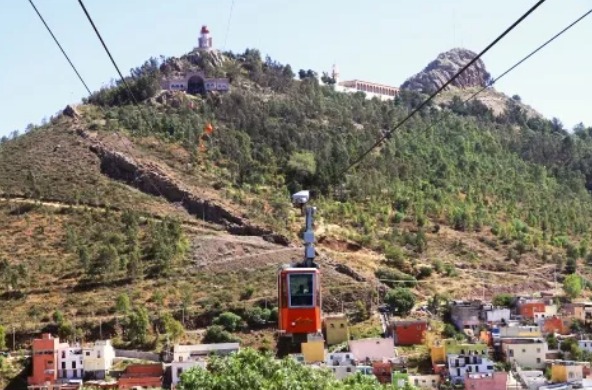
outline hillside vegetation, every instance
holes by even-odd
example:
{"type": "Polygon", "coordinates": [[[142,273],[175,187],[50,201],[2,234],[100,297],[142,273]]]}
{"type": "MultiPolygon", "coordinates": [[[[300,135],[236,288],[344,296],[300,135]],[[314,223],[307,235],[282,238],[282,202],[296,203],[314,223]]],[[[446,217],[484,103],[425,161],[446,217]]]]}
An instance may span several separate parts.
{"type": "MultiPolygon", "coordinates": [[[[313,189],[320,216],[317,225],[327,311],[346,309],[355,321],[364,322],[380,288],[378,279],[401,280],[423,300],[437,293],[459,297],[506,291],[531,292],[548,288],[554,266],[571,274],[578,268],[586,276],[592,217],[592,129],[581,128],[569,135],[558,120],[549,121],[528,115],[518,101],[508,99],[504,113],[494,113],[478,101],[466,105],[454,97],[442,106],[432,105],[423,110],[357,166],[342,174],[349,164],[423,100],[422,94],[403,90],[395,101],[366,100],[363,94],[341,94],[319,83],[312,71],[302,71],[297,81],[293,70],[250,49],[241,54],[212,55],[193,53],[161,62],[153,59],[133,71],[132,90],[144,102],[135,107],[121,83],[92,94],[74,117],[62,115],[0,146],[0,197],[5,198],[0,209],[0,275],[3,279],[0,316],[20,325],[23,339],[43,327],[58,330],[66,337],[112,335],[124,346],[158,344],[167,332],[189,339],[200,338],[196,333],[177,334],[172,318],[190,329],[204,328],[225,311],[237,312],[246,325],[238,329],[268,329],[273,317],[276,266],[302,256],[300,247],[279,245],[259,226],[296,241],[303,219],[289,204],[289,194],[300,189],[313,189]],[[202,69],[209,75],[227,75],[233,81],[230,93],[205,97],[159,91],[158,79],[174,71],[193,67],[202,69]],[[147,331],[152,338],[132,337],[127,333],[147,314],[157,320],[147,331]],[[215,130],[199,148],[205,125],[210,122],[215,130]],[[118,296],[131,300],[127,310],[116,306],[118,296]],[[239,232],[236,223],[252,223],[239,232]],[[97,152],[97,143],[112,155],[97,152]],[[479,280],[487,273],[486,285],[479,280]],[[112,156],[123,156],[117,164],[112,156]],[[182,199],[169,194],[184,193],[182,199]]],[[[269,332],[239,335],[250,344],[271,347],[269,332]]]]}

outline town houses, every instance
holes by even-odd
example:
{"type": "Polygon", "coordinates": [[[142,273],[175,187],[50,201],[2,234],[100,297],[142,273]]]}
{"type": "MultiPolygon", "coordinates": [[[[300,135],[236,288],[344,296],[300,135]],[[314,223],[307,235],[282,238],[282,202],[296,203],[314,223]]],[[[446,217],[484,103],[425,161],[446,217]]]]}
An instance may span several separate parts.
{"type": "MultiPolygon", "coordinates": [[[[586,333],[587,303],[558,304],[558,299],[515,297],[507,307],[497,307],[490,302],[457,300],[449,302],[446,307],[454,334],[442,334],[443,319],[420,308],[404,318],[392,318],[384,325],[382,337],[351,339],[347,314],[340,313],[327,316],[323,323],[324,340],[311,339],[302,345],[302,352],[288,357],[308,366],[327,369],[339,380],[355,374],[373,376],[381,383],[389,383],[402,390],[407,384],[422,389],[437,389],[454,387],[491,390],[520,389],[544,390],[551,389],[592,388],[590,361],[592,357],[592,334],[586,333]],[[416,351],[424,351],[427,346],[426,364],[418,364],[416,351]]],[[[184,372],[196,368],[207,368],[210,355],[228,356],[240,350],[240,343],[173,345],[166,358],[155,354],[152,362],[138,361],[113,371],[114,364],[128,354],[116,351],[109,340],[99,340],[89,344],[67,344],[48,333],[32,341],[32,368],[28,383],[30,390],[49,388],[65,390],[81,386],[85,382],[98,386],[123,389],[162,387],[176,389],[184,372]]]]}

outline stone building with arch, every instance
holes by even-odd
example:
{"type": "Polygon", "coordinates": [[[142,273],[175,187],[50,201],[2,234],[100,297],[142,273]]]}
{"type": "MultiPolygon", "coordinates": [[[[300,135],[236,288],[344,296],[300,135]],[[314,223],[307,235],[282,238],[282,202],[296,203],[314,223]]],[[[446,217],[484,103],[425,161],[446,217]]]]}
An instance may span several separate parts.
{"type": "Polygon", "coordinates": [[[214,91],[221,92],[228,92],[230,89],[230,81],[226,78],[207,78],[204,73],[199,71],[180,73],[164,78],[161,82],[161,88],[165,90],[174,91],[183,91],[192,94],[203,94],[214,91]]]}

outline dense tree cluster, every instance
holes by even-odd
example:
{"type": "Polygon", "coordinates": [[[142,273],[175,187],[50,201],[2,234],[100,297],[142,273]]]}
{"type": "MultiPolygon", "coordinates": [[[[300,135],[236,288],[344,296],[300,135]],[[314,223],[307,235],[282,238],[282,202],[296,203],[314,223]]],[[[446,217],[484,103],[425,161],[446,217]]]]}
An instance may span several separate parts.
{"type": "MultiPolygon", "coordinates": [[[[211,357],[207,369],[195,368],[183,373],[178,387],[182,390],[252,390],[259,389],[280,390],[284,389],[321,390],[374,390],[395,388],[394,385],[381,385],[374,376],[364,376],[357,374],[349,377],[342,381],[337,380],[331,372],[325,369],[316,369],[312,367],[303,365],[290,358],[278,360],[268,353],[260,353],[250,348],[246,348],[226,358],[211,357]]],[[[404,390],[413,390],[413,386],[405,385],[404,390]]]]}
{"type": "Polygon", "coordinates": [[[140,216],[136,213],[128,210],[120,214],[112,213],[96,213],[90,212],[84,215],[85,224],[81,226],[67,226],[65,236],[66,249],[77,256],[81,267],[85,272],[89,280],[93,280],[97,277],[103,280],[111,279],[124,275],[133,279],[137,279],[146,276],[168,276],[173,268],[181,264],[188,249],[188,242],[183,232],[179,221],[167,218],[157,222],[153,221],[140,221],[140,216]]]}

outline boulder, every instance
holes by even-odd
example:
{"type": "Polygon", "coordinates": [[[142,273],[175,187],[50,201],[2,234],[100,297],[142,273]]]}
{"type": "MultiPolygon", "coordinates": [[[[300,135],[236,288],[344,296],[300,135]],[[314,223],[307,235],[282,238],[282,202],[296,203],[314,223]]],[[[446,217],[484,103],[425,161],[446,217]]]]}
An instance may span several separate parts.
{"type": "MultiPolygon", "coordinates": [[[[428,64],[423,70],[407,80],[401,85],[401,89],[405,89],[430,94],[434,92],[447,82],[451,78],[464,66],[477,56],[477,54],[467,49],[456,48],[438,55],[436,59],[428,64]]],[[[484,87],[489,83],[491,76],[487,71],[483,61],[479,59],[450,84],[454,88],[484,87]]]]}

